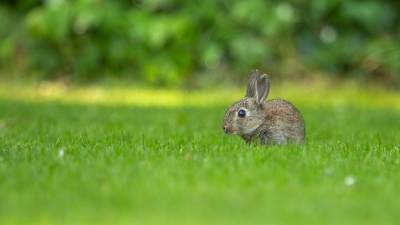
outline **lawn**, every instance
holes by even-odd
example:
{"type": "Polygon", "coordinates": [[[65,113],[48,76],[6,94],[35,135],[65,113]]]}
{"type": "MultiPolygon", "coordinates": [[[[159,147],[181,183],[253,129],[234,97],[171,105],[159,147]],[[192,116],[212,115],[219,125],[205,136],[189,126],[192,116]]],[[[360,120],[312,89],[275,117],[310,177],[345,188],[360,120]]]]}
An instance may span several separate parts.
{"type": "Polygon", "coordinates": [[[0,89],[0,224],[7,224],[382,224],[397,224],[400,218],[400,93],[377,87],[358,86],[351,82],[322,82],[285,83],[271,86],[271,98],[283,97],[296,105],[306,120],[307,144],[303,146],[247,146],[239,137],[224,135],[221,126],[226,107],[244,95],[244,89],[230,88],[198,91],[145,89],[124,84],[81,86],[68,86],[57,83],[19,83],[1,81],[0,89]]]}

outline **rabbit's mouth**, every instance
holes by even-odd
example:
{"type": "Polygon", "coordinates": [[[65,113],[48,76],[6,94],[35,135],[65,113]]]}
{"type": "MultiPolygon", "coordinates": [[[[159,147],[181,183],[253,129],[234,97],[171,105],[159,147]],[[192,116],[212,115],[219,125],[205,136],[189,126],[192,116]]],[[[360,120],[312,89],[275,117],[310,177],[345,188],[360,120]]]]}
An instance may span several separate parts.
{"type": "Polygon", "coordinates": [[[223,124],[222,127],[225,133],[228,134],[237,134],[238,131],[236,130],[231,126],[223,124]]]}

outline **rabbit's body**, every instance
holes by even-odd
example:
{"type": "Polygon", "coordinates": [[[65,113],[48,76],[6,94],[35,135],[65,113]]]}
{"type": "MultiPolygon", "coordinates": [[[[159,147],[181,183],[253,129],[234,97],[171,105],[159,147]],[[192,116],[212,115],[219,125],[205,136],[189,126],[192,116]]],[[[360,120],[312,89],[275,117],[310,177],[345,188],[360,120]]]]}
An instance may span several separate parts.
{"type": "Polygon", "coordinates": [[[226,133],[239,135],[249,144],[258,138],[261,144],[282,144],[291,143],[300,144],[305,142],[305,130],[304,121],[298,110],[290,103],[281,99],[275,99],[264,102],[269,93],[269,78],[265,75],[261,75],[257,70],[253,70],[249,76],[248,87],[246,97],[240,101],[236,102],[227,109],[223,124],[223,128],[226,133]]]}

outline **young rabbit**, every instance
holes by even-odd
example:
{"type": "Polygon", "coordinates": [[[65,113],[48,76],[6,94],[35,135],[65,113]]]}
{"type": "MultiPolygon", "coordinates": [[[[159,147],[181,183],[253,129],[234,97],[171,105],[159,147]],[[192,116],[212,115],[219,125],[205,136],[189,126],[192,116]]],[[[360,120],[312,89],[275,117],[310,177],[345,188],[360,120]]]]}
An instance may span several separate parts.
{"type": "Polygon", "coordinates": [[[290,103],[281,99],[275,99],[264,102],[268,95],[270,86],[269,82],[269,78],[266,74],[261,75],[258,70],[253,70],[248,77],[247,92],[244,98],[232,104],[226,111],[222,127],[226,134],[235,134],[239,135],[245,140],[247,144],[251,144],[259,136],[261,144],[284,144],[288,143],[301,144],[305,142],[305,127],[303,118],[297,109],[290,103]]]}

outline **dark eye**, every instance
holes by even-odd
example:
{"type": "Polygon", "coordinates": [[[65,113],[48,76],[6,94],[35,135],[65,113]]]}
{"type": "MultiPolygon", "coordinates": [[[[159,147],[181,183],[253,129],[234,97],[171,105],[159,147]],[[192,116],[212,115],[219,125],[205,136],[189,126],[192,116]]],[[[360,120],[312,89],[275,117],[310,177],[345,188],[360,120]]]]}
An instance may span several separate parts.
{"type": "Polygon", "coordinates": [[[246,116],[246,112],[243,110],[239,110],[238,112],[238,116],[243,118],[244,117],[246,116]]]}

